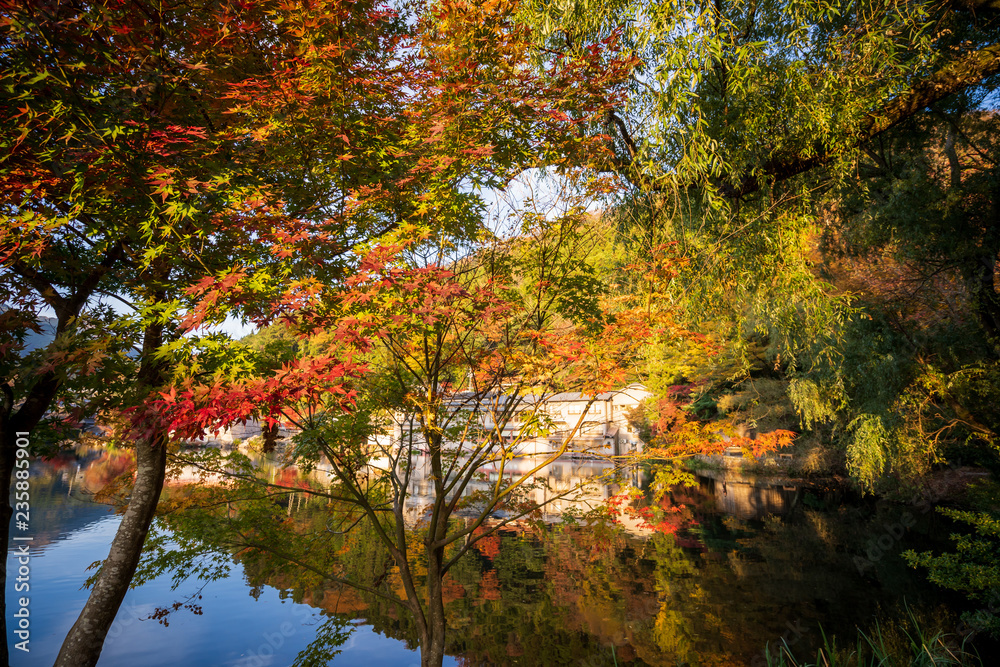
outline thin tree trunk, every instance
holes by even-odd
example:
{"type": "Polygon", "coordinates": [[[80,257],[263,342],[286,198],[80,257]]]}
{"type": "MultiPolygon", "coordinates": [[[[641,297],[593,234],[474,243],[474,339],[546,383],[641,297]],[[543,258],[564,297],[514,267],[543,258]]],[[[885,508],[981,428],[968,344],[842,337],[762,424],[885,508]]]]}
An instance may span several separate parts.
{"type": "MultiPolygon", "coordinates": [[[[404,548],[394,548],[393,553],[406,594],[406,604],[414,618],[420,645],[421,657],[421,667],[441,667],[445,656],[446,622],[443,603],[443,579],[444,549],[432,547],[430,541],[425,543],[427,556],[426,572],[427,590],[426,607],[422,604],[404,548]]],[[[401,529],[403,520],[401,514],[397,514],[397,529],[401,529]]],[[[402,535],[400,535],[400,545],[406,545],[402,535]]],[[[433,540],[433,535],[428,535],[428,540],[433,540]]]]}
{"type": "Polygon", "coordinates": [[[445,656],[446,624],[443,601],[443,549],[428,550],[427,584],[428,594],[427,600],[426,621],[421,633],[421,667],[441,667],[445,656]]]}
{"type": "Polygon", "coordinates": [[[438,426],[436,413],[431,412],[425,416],[424,423],[425,440],[428,444],[432,473],[435,489],[435,501],[425,541],[425,550],[427,557],[427,602],[424,625],[421,640],[421,667],[441,667],[445,653],[446,627],[443,603],[444,547],[439,545],[447,533],[448,522],[450,515],[447,509],[447,501],[445,487],[445,473],[443,469],[441,453],[443,441],[438,426]]]}
{"type": "MultiPolygon", "coordinates": [[[[140,560],[143,546],[154,516],[165,478],[168,435],[164,432],[156,432],[151,435],[139,437],[136,442],[136,476],[129,503],[87,602],[64,641],[53,667],[92,667],[97,664],[106,638],[130,585],[140,560]]],[[[141,387],[148,390],[161,386],[166,376],[163,362],[156,360],[154,353],[161,347],[163,340],[163,326],[158,324],[147,327],[144,333],[143,347],[138,378],[141,387]]]]}
{"type": "Polygon", "coordinates": [[[979,322],[995,350],[1000,350],[1000,296],[995,289],[995,270],[997,259],[996,254],[982,256],[978,258],[975,266],[967,269],[965,275],[966,283],[971,294],[973,308],[979,322]]]}
{"type": "Polygon", "coordinates": [[[87,602],[63,643],[53,667],[91,667],[97,664],[106,638],[135,573],[149,528],[153,519],[165,478],[166,460],[166,439],[162,435],[150,439],[142,438],[136,445],[137,474],[130,501],[92,591],[87,602]]]}
{"type": "Polygon", "coordinates": [[[262,453],[270,453],[275,451],[278,432],[278,426],[276,423],[270,426],[265,423],[262,429],[263,443],[262,453]]]}

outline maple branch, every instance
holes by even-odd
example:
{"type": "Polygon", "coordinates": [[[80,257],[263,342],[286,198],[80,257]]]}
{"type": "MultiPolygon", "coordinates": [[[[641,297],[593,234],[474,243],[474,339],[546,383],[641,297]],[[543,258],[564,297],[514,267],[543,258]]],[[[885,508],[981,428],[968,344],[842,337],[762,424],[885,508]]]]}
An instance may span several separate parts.
{"type": "Polygon", "coordinates": [[[80,282],[75,284],[70,282],[58,283],[44,275],[42,271],[26,265],[19,259],[8,264],[9,269],[27,282],[57,314],[63,328],[68,325],[69,320],[78,315],[80,309],[95,291],[100,281],[124,255],[124,246],[119,240],[106,250],[101,260],[80,282]],[[71,290],[70,296],[62,296],[56,289],[56,285],[71,290]]]}
{"type": "Polygon", "coordinates": [[[110,291],[98,289],[95,293],[108,297],[115,299],[118,301],[134,310],[138,310],[136,306],[133,302],[129,301],[122,296],[110,291]]]}
{"type": "Polygon", "coordinates": [[[117,262],[124,258],[125,250],[123,242],[119,240],[109,247],[100,262],[81,282],[79,286],[75,288],[71,306],[76,306],[77,310],[89,299],[96,289],[100,281],[114,266],[117,262]]]}
{"type": "MultiPolygon", "coordinates": [[[[52,282],[42,276],[40,272],[19,262],[14,262],[9,265],[11,270],[29,283],[56,312],[57,319],[55,337],[65,333],[72,320],[78,317],[83,306],[93,293],[99,282],[121,257],[123,253],[122,244],[116,244],[108,249],[101,261],[84,279],[79,285],[69,287],[73,290],[70,297],[64,297],[57,292],[52,282]]],[[[31,387],[27,396],[16,413],[10,420],[11,428],[20,431],[31,431],[49,410],[62,382],[55,369],[43,373],[31,387]]]]}
{"type": "Polygon", "coordinates": [[[11,271],[26,281],[58,315],[65,309],[65,297],[59,294],[52,282],[43,276],[41,272],[24,264],[19,260],[15,260],[7,265],[11,271]]]}
{"type": "Polygon", "coordinates": [[[345,502],[353,503],[360,508],[368,518],[379,539],[387,546],[398,563],[405,560],[405,540],[398,544],[391,539],[379,521],[376,512],[381,510],[369,503],[367,497],[350,482],[351,478],[342,467],[336,463],[337,457],[332,447],[326,443],[325,438],[322,447],[329,459],[335,475],[340,482],[345,485],[354,499],[345,499],[345,502]]]}

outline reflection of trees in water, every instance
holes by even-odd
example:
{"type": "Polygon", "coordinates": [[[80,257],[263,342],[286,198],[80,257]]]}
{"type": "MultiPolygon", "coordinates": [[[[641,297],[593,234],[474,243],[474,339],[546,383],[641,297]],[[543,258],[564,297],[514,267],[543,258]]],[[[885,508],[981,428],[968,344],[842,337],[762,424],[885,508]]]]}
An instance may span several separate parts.
{"type": "MultiPolygon", "coordinates": [[[[830,633],[853,636],[855,624],[864,625],[880,601],[890,606],[905,594],[912,604],[922,601],[912,573],[891,557],[865,576],[858,575],[852,558],[887,519],[885,511],[819,511],[799,507],[788,520],[747,521],[715,513],[715,499],[700,489],[676,489],[656,503],[668,526],[640,538],[605,518],[554,525],[525,521],[481,541],[443,578],[448,630],[447,651],[469,665],[505,664],[516,656],[520,664],[554,665],[569,664],[749,664],[768,642],[777,643],[792,625],[806,633],[795,647],[805,651],[820,643],[819,623],[830,633]]],[[[347,619],[362,618],[379,632],[417,646],[417,627],[405,607],[393,599],[405,595],[397,567],[368,524],[331,499],[299,492],[262,492],[259,487],[221,486],[170,488],[166,505],[187,508],[166,518],[178,545],[192,557],[208,548],[242,562],[251,583],[290,591],[293,598],[347,619]]],[[[419,556],[410,557],[420,593],[428,585],[426,567],[419,556]]],[[[411,528],[413,544],[424,538],[418,529],[411,528]]]]}
{"type": "Polygon", "coordinates": [[[50,458],[31,460],[31,524],[34,548],[40,548],[58,539],[59,535],[78,529],[106,515],[112,508],[104,504],[105,492],[117,482],[130,480],[129,472],[134,468],[134,454],[129,450],[83,446],[72,452],[64,452],[50,458]]]}
{"type": "Polygon", "coordinates": [[[32,461],[31,467],[32,491],[33,501],[44,501],[57,495],[74,494],[81,496],[98,494],[108,485],[129,471],[134,465],[134,453],[130,450],[101,447],[80,447],[74,451],[63,452],[53,457],[32,461]]]}
{"type": "Polygon", "coordinates": [[[105,451],[97,460],[92,461],[85,467],[82,481],[84,489],[91,493],[98,494],[108,486],[127,473],[134,469],[135,457],[134,452],[130,450],[105,451]]]}

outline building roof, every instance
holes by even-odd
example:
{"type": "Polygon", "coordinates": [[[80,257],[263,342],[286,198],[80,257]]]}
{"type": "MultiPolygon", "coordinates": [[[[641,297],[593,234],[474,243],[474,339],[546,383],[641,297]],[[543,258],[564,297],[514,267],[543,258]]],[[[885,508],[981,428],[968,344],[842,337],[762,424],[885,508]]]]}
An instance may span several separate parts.
{"type": "MultiPolygon", "coordinates": [[[[582,392],[563,392],[547,395],[526,394],[520,397],[521,401],[529,406],[538,403],[567,402],[588,402],[592,400],[595,402],[612,400],[616,396],[633,391],[648,393],[643,385],[634,383],[618,390],[600,393],[595,396],[582,392]]],[[[496,401],[504,403],[514,397],[508,394],[499,395],[494,393],[480,394],[470,391],[461,391],[447,396],[447,402],[457,407],[467,404],[483,403],[496,401]]]]}

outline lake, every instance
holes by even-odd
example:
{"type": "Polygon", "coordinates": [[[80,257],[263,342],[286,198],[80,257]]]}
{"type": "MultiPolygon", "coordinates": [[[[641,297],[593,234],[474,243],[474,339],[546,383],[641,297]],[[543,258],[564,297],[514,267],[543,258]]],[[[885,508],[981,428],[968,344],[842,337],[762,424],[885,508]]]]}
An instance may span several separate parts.
{"type": "MultiPolygon", "coordinates": [[[[875,622],[905,615],[904,604],[922,619],[954,628],[961,600],[928,584],[922,574],[905,567],[898,554],[907,548],[947,547],[948,521],[934,513],[903,505],[856,501],[835,488],[706,472],[695,487],[680,487],[656,501],[661,519],[655,525],[624,515],[617,525],[565,520],[566,503],[551,508],[541,521],[520,522],[479,543],[445,578],[449,664],[592,665],[761,665],[765,648],[786,641],[802,656],[821,644],[820,629],[853,645],[857,626],[869,631],[875,622]]],[[[332,618],[345,631],[332,664],[378,666],[419,664],[413,624],[397,606],[282,570],[248,569],[236,558],[227,577],[206,584],[189,579],[174,590],[166,573],[129,592],[108,638],[100,665],[219,665],[249,667],[288,665],[317,638],[317,629],[332,618]],[[159,622],[148,617],[175,602],[190,603],[159,622]]],[[[86,598],[87,567],[105,556],[119,518],[92,494],[128,467],[128,455],[95,448],[32,465],[31,652],[11,651],[11,665],[50,665],[86,598]]],[[[602,471],[600,461],[564,460],[543,471],[552,486],[568,487],[602,471]]],[[[302,493],[280,499],[290,518],[304,521],[321,509],[302,493]]],[[[595,507],[618,489],[604,480],[575,502],[595,507]]],[[[175,482],[164,496],[183,492],[184,484],[175,482]]],[[[8,581],[8,600],[13,599],[13,581],[8,581]]],[[[297,475],[275,467],[272,474],[297,475]]],[[[417,479],[412,494],[421,495],[417,479]]]]}

